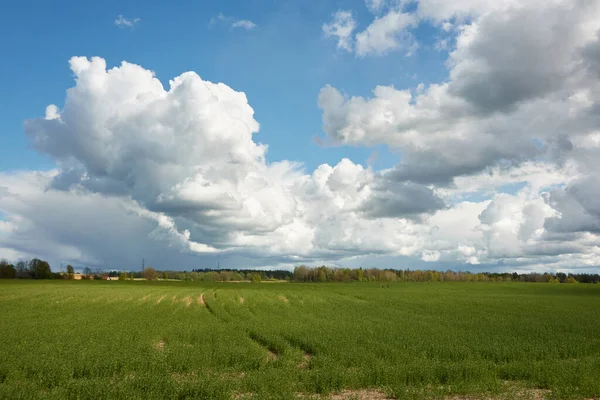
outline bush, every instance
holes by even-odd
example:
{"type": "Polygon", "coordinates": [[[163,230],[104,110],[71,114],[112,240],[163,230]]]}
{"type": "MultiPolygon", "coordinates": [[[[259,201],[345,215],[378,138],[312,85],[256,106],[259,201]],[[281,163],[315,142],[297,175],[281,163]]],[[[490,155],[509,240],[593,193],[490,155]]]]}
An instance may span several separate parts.
{"type": "Polygon", "coordinates": [[[154,268],[150,267],[148,267],[143,270],[142,275],[145,279],[150,280],[155,280],[158,276],[157,272],[154,268]]]}

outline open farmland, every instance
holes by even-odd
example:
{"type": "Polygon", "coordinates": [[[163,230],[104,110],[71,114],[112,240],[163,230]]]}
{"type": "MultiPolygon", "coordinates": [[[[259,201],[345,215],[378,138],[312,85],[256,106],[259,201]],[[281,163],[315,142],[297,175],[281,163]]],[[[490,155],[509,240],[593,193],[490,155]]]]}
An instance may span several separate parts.
{"type": "Polygon", "coordinates": [[[326,398],[491,398],[600,398],[600,285],[567,285],[506,283],[290,284],[198,284],[183,282],[142,282],[0,281],[0,398],[212,399],[247,398],[305,398],[319,394],[326,398]]]}

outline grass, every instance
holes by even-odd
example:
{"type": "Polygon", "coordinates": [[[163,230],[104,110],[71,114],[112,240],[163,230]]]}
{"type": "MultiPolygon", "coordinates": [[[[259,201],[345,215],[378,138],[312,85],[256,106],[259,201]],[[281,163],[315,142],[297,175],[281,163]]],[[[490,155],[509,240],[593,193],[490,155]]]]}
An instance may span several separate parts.
{"type": "Polygon", "coordinates": [[[139,282],[5,281],[0,283],[0,398],[7,399],[29,398],[162,399],[296,398],[316,395],[351,398],[600,398],[600,286],[509,283],[401,283],[388,285],[361,283],[337,284],[197,284],[182,282],[139,282]]]}

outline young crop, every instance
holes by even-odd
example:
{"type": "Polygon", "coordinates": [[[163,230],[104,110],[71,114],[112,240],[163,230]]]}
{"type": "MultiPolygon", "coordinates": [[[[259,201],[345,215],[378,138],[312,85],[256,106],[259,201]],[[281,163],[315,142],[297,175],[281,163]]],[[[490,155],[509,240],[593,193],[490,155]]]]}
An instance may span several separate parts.
{"type": "Polygon", "coordinates": [[[592,398],[600,396],[600,287],[593,285],[554,285],[519,283],[388,283],[374,282],[323,284],[177,282],[173,281],[64,281],[0,281],[0,398],[213,399],[245,398],[262,399],[334,394],[343,398],[436,398],[464,396],[471,398],[516,398],[525,394],[535,398],[592,398]]]}

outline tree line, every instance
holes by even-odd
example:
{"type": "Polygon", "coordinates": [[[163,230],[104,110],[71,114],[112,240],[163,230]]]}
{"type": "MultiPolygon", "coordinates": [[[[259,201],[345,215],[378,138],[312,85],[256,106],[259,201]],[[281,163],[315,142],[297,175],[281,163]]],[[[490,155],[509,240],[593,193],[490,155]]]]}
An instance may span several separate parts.
{"type": "Polygon", "coordinates": [[[556,273],[526,273],[520,274],[515,272],[511,273],[496,273],[482,272],[476,273],[448,270],[444,272],[435,270],[414,270],[406,269],[402,270],[373,268],[367,269],[360,268],[356,269],[338,268],[332,268],[325,266],[317,267],[299,266],[294,268],[292,280],[298,282],[343,282],[360,281],[383,282],[441,282],[445,281],[466,282],[487,282],[491,281],[518,282],[578,283],[600,283],[600,274],[568,274],[560,272],[556,273]]]}
{"type": "Polygon", "coordinates": [[[166,280],[201,281],[214,282],[237,281],[247,281],[256,282],[278,280],[290,280],[293,272],[284,270],[276,271],[248,270],[220,269],[198,269],[190,271],[158,271],[152,267],[148,267],[141,271],[106,271],[98,268],[93,270],[86,266],[79,275],[75,273],[73,266],[67,264],[66,271],[52,272],[49,262],[35,258],[30,261],[20,261],[14,264],[4,260],[0,260],[0,279],[75,279],[76,274],[78,279],[89,280],[99,280],[111,278],[121,280],[129,280],[140,279],[155,280],[159,279],[166,280]]]}
{"type": "Polygon", "coordinates": [[[59,274],[53,273],[48,262],[35,258],[29,261],[19,261],[14,265],[4,260],[0,260],[0,278],[5,279],[13,279],[17,278],[22,279],[56,279],[60,278],[59,274]]]}
{"type": "MultiPolygon", "coordinates": [[[[105,271],[101,269],[93,270],[86,266],[80,275],[82,279],[99,279],[116,278],[123,280],[143,279],[152,280],[170,280],[215,282],[246,281],[255,282],[281,280],[297,282],[440,282],[448,281],[463,282],[537,282],[560,283],[600,283],[600,274],[583,273],[579,274],[565,273],[495,273],[483,272],[475,273],[458,271],[414,270],[406,269],[402,270],[369,268],[365,269],[361,268],[355,269],[322,266],[312,267],[302,265],[295,267],[293,271],[279,270],[268,271],[260,270],[212,269],[195,269],[191,271],[159,271],[149,267],[141,271],[105,271]]],[[[66,271],[53,272],[47,261],[35,258],[29,261],[22,261],[12,264],[5,260],[0,260],[0,279],[75,279],[75,272],[73,266],[67,264],[66,271]]]]}

